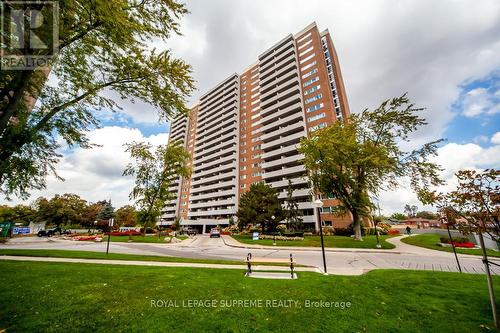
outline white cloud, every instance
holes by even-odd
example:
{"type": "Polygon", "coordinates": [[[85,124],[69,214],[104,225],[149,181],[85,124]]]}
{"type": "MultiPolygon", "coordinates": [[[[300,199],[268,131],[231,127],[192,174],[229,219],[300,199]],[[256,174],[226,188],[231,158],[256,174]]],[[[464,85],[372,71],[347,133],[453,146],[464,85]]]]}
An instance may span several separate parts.
{"type": "MultiPolygon", "coordinates": [[[[77,148],[67,153],[57,167],[58,174],[66,180],[62,182],[52,177],[48,177],[47,189],[42,191],[34,191],[29,201],[33,200],[40,196],[51,197],[56,194],[73,193],[80,195],[83,199],[93,202],[105,199],[111,199],[114,206],[118,207],[129,203],[128,196],[133,186],[133,179],[129,177],[123,177],[122,173],[127,164],[131,161],[129,155],[125,150],[124,144],[134,141],[147,141],[154,145],[166,144],[168,140],[168,133],[163,133],[146,137],[137,129],[113,126],[109,126],[94,130],[89,133],[90,142],[101,146],[90,149],[77,148]]],[[[7,204],[15,204],[21,202],[17,199],[7,204]]]]}
{"type": "Polygon", "coordinates": [[[466,93],[462,103],[463,113],[466,117],[476,117],[482,114],[493,114],[500,113],[500,106],[496,101],[494,96],[498,96],[498,91],[494,93],[489,92],[486,88],[476,88],[466,93]]]}
{"type": "Polygon", "coordinates": [[[491,143],[498,145],[500,145],[500,132],[496,132],[492,137],[491,139],[491,143]]]}
{"type": "MultiPolygon", "coordinates": [[[[442,166],[443,170],[440,175],[446,184],[438,188],[439,191],[451,191],[457,184],[454,174],[460,170],[467,169],[482,170],[488,168],[498,168],[500,165],[500,132],[496,132],[491,141],[496,145],[487,148],[471,143],[465,144],[449,143],[438,149],[438,154],[434,161],[442,166]]],[[[402,212],[405,204],[414,204],[418,206],[420,210],[436,210],[429,206],[424,206],[418,201],[417,197],[411,190],[409,186],[409,181],[402,181],[401,187],[394,191],[386,191],[380,195],[380,205],[383,214],[389,215],[395,212],[402,212]]]]}

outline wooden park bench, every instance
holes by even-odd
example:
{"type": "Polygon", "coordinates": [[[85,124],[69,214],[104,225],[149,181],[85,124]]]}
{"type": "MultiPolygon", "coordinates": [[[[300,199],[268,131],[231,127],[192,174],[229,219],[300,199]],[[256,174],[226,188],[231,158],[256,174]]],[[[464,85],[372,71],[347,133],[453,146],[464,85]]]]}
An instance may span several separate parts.
{"type": "Polygon", "coordinates": [[[247,265],[248,267],[245,276],[249,276],[252,272],[252,264],[274,263],[279,264],[289,264],[290,268],[291,277],[293,280],[294,276],[294,266],[296,262],[291,253],[289,258],[271,258],[257,257],[253,257],[251,253],[248,253],[246,260],[247,265]]]}

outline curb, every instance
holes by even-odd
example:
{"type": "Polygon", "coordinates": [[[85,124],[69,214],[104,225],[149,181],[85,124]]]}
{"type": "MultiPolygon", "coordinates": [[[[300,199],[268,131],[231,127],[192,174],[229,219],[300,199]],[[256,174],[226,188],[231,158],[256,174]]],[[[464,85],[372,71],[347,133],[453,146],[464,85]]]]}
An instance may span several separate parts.
{"type": "MultiPolygon", "coordinates": [[[[239,244],[231,244],[226,241],[225,237],[222,237],[223,241],[226,246],[237,248],[251,249],[264,250],[279,250],[302,251],[321,251],[321,248],[317,247],[306,247],[302,248],[279,246],[272,246],[274,247],[266,246],[247,246],[242,243],[239,243],[236,239],[232,239],[239,244]]],[[[339,248],[325,248],[325,252],[350,253],[369,253],[378,254],[382,253],[397,254],[406,254],[406,252],[402,252],[389,250],[373,250],[369,251],[361,249],[356,249],[352,248],[348,249],[344,248],[345,249],[339,248]]]]}

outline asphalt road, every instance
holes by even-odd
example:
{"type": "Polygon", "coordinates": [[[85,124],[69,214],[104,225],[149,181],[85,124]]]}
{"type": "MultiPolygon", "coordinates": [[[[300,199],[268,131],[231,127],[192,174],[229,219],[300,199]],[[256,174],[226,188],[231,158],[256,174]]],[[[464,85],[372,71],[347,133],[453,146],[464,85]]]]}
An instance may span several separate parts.
{"type": "MultiPolygon", "coordinates": [[[[456,261],[452,253],[430,250],[401,243],[398,238],[391,240],[397,247],[393,250],[382,250],[375,252],[368,252],[361,249],[349,251],[342,250],[326,252],[327,269],[329,273],[336,274],[356,275],[374,269],[408,269],[446,271],[458,271],[456,261]]],[[[251,249],[228,246],[222,238],[210,238],[204,235],[200,235],[176,244],[126,243],[110,243],[110,252],[121,253],[170,256],[193,258],[243,260],[250,251],[254,257],[288,258],[291,252],[298,264],[311,265],[323,269],[321,251],[315,250],[302,250],[298,249],[288,250],[278,248],[264,249],[251,249]]],[[[0,249],[56,249],[106,252],[106,243],[82,242],[71,241],[54,238],[48,238],[29,237],[31,238],[16,239],[10,243],[0,245],[0,249]]],[[[484,266],[479,256],[459,255],[459,259],[464,272],[471,273],[484,273],[484,266]]],[[[500,267],[492,266],[491,270],[495,274],[500,275],[500,267]]],[[[496,262],[500,264],[500,260],[492,259],[496,262]]]]}

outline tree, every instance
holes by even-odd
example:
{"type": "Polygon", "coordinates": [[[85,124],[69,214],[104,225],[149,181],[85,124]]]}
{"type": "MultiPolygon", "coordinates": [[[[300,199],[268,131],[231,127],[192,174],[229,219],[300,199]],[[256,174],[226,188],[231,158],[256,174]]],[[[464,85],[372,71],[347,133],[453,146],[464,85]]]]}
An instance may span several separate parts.
{"type": "Polygon", "coordinates": [[[90,228],[94,226],[94,222],[97,221],[97,218],[99,214],[103,207],[107,202],[106,200],[102,200],[95,203],[91,203],[86,206],[82,214],[82,219],[81,224],[86,227],[90,228]]]}
{"type": "Polygon", "coordinates": [[[412,189],[418,190],[422,187],[441,183],[437,174],[440,169],[437,165],[429,161],[430,156],[435,155],[438,141],[430,142],[415,150],[406,153],[399,146],[400,141],[409,141],[408,137],[420,126],[427,123],[417,113],[422,110],[411,103],[406,95],[386,101],[373,111],[364,110],[361,114],[353,114],[347,122],[338,121],[326,128],[316,131],[311,137],[302,140],[299,149],[305,156],[304,163],[315,189],[323,193],[333,193],[341,204],[340,208],[352,213],[355,238],[361,241],[361,225],[363,218],[369,219],[374,206],[371,201],[370,195],[376,198],[381,189],[397,189],[399,178],[406,176],[410,177],[412,189]]]}
{"type": "Polygon", "coordinates": [[[432,212],[428,211],[421,211],[415,214],[417,215],[414,215],[418,218],[420,218],[432,220],[436,220],[440,217],[438,215],[432,212]]]}
{"type": "Polygon", "coordinates": [[[287,195],[286,203],[286,207],[283,213],[285,221],[286,221],[287,229],[296,230],[301,230],[303,227],[303,223],[301,211],[298,208],[298,204],[296,198],[293,197],[293,188],[291,180],[289,178],[288,182],[287,195]]]}
{"type": "Polygon", "coordinates": [[[37,199],[34,204],[37,210],[36,217],[38,221],[44,221],[50,224],[54,224],[58,226],[62,224],[79,224],[82,220],[82,215],[86,207],[87,203],[76,194],[69,194],[68,193],[61,195],[56,195],[51,199],[49,200],[43,197],[37,199]]]}
{"type": "Polygon", "coordinates": [[[34,219],[35,215],[35,211],[32,207],[20,204],[13,207],[10,207],[6,205],[0,205],[0,221],[3,222],[5,221],[17,223],[22,223],[23,225],[27,225],[34,219]]]}
{"type": "Polygon", "coordinates": [[[115,223],[117,227],[124,226],[131,227],[135,226],[137,217],[136,215],[136,211],[134,207],[130,205],[125,205],[116,210],[115,217],[116,215],[115,222],[115,223]]]}
{"type": "Polygon", "coordinates": [[[277,225],[283,218],[283,210],[280,202],[278,198],[278,194],[276,190],[268,185],[259,182],[251,185],[249,191],[243,194],[240,199],[239,207],[237,212],[238,224],[241,227],[250,224],[261,224],[262,232],[275,230],[277,225]]]}
{"type": "Polygon", "coordinates": [[[406,204],[404,208],[404,212],[407,214],[408,218],[412,218],[415,217],[418,210],[418,207],[416,205],[412,205],[406,204]]]}
{"type": "Polygon", "coordinates": [[[394,213],[389,217],[392,219],[399,220],[403,220],[407,219],[407,216],[405,214],[401,213],[394,213]]]}
{"type": "Polygon", "coordinates": [[[108,220],[115,217],[114,207],[112,206],[111,201],[112,200],[110,200],[106,202],[101,209],[97,217],[98,220],[108,220]]]}
{"type": "MultiPolygon", "coordinates": [[[[186,5],[173,0],[144,1],[134,0],[67,0],[59,2],[58,38],[56,42],[59,52],[52,57],[45,48],[35,55],[49,57],[49,66],[26,70],[2,70],[0,76],[0,192],[9,197],[13,195],[27,199],[30,190],[45,188],[47,175],[52,174],[61,179],[55,172],[55,166],[61,156],[58,152],[61,140],[72,147],[92,148],[86,133],[100,123],[95,114],[103,110],[119,111],[117,100],[127,98],[147,103],[159,110],[159,119],[165,119],[188,113],[184,103],[194,87],[189,65],[173,57],[168,50],[159,52],[149,46],[152,42],[166,44],[172,33],[179,34],[179,19],[187,13],[186,5]]],[[[39,10],[46,18],[51,15],[51,3],[42,1],[37,4],[39,10]]],[[[4,7],[19,9],[15,2],[5,2],[4,7]]],[[[3,52],[8,52],[8,48],[2,48],[3,52]]],[[[14,26],[17,22],[7,22],[14,26]]],[[[26,11],[26,17],[32,14],[26,11]]]]}
{"type": "Polygon", "coordinates": [[[464,170],[458,171],[455,175],[458,181],[458,184],[455,190],[445,193],[423,189],[419,193],[419,199],[425,204],[436,205],[441,218],[445,223],[457,225],[462,233],[466,234],[475,233],[478,235],[483,257],[487,279],[488,288],[494,323],[496,328],[500,328],[500,321],[497,315],[496,304],[490,266],[485,246],[483,234],[485,233],[498,244],[500,244],[500,170],[488,169],[482,172],[478,172],[474,170],[464,170]]]}
{"type": "Polygon", "coordinates": [[[167,189],[173,180],[179,176],[186,177],[190,177],[190,169],[187,164],[190,158],[189,153],[183,148],[179,142],[173,142],[166,146],[158,146],[154,151],[150,144],[142,143],[132,143],[127,145],[127,152],[129,152],[134,162],[128,165],[123,173],[124,176],[135,176],[135,185],[130,195],[130,199],[135,201],[138,208],[138,219],[144,228],[144,234],[148,226],[152,226],[158,219],[167,201],[173,199],[174,195],[167,189]]]}

